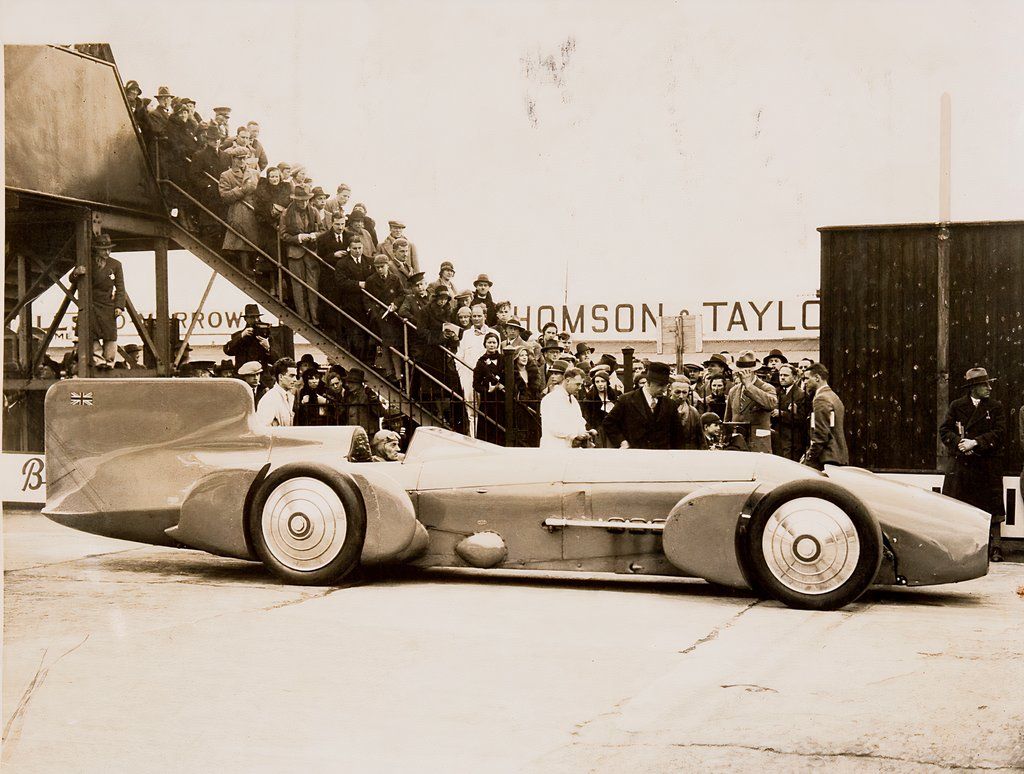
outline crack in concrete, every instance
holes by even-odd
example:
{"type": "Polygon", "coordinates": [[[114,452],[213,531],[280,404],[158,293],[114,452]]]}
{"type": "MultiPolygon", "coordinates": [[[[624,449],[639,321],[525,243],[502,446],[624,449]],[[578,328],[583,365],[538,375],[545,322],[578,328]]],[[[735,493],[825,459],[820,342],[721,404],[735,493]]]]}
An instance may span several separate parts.
{"type": "Polygon", "coordinates": [[[281,609],[300,604],[317,599],[321,599],[336,592],[341,591],[359,584],[354,583],[328,588],[314,594],[305,595],[298,599],[288,600],[277,603],[266,607],[258,608],[255,612],[263,612],[281,609]]]}
{"type": "Polygon", "coordinates": [[[46,656],[49,648],[44,649],[39,666],[8,721],[4,726],[2,739],[3,743],[3,760],[9,760],[10,755],[20,736],[21,725],[17,730],[12,739],[11,733],[17,721],[23,719],[34,693],[41,687],[51,669],[63,659],[83,645],[88,640],[90,635],[86,634],[82,640],[62,654],[50,664],[44,667],[46,656]]]}
{"type": "Polygon", "coordinates": [[[956,763],[939,760],[920,759],[853,750],[835,751],[820,751],[808,752],[781,750],[770,746],[746,745],[742,744],[706,743],[691,742],[693,743],[673,743],[671,747],[684,748],[730,749],[738,749],[769,753],[782,756],[830,758],[858,758],[889,761],[921,765],[927,765],[952,770],[1015,771],[1019,769],[1012,765],[998,765],[990,766],[966,763],[956,763]]]}
{"type": "Polygon", "coordinates": [[[120,554],[144,550],[150,546],[141,546],[128,549],[123,549],[118,551],[100,552],[54,562],[43,563],[15,569],[4,570],[4,576],[11,575],[37,569],[62,565],[81,561],[92,558],[112,556],[120,554]]]}
{"type": "Polygon", "coordinates": [[[747,605],[741,610],[723,624],[716,626],[707,634],[697,640],[688,647],[678,652],[682,655],[687,655],[693,652],[702,645],[715,640],[720,634],[735,625],[738,619],[754,607],[762,603],[765,600],[755,600],[747,605]]]}

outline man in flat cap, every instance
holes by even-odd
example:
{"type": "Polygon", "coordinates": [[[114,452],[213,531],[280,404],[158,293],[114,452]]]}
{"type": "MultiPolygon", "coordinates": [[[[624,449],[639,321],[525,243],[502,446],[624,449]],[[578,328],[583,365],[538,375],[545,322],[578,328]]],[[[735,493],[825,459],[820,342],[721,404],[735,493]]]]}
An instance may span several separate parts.
{"type": "Polygon", "coordinates": [[[236,373],[238,378],[246,383],[252,392],[255,406],[259,401],[265,391],[265,388],[262,383],[263,365],[258,361],[249,361],[238,367],[236,373]]]}
{"type": "Polygon", "coordinates": [[[940,438],[952,456],[951,465],[944,478],[942,493],[988,512],[991,517],[989,552],[991,561],[1003,561],[999,539],[1000,524],[1005,520],[1002,479],[1002,456],[1006,434],[1005,413],[1002,404],[991,397],[993,380],[984,367],[976,366],[966,372],[963,386],[967,394],[951,402],[944,420],[939,429],[940,438]]]}
{"type": "MultiPolygon", "coordinates": [[[[91,294],[88,300],[92,321],[91,335],[78,334],[80,342],[90,341],[94,366],[103,369],[113,368],[117,350],[117,317],[125,308],[126,294],[121,263],[110,255],[114,244],[108,234],[104,233],[92,239],[91,294]]],[[[69,279],[74,287],[81,279],[87,270],[80,267],[73,270],[69,279]]]]}
{"type": "Polygon", "coordinates": [[[771,423],[772,412],[778,408],[778,397],[774,387],[757,376],[756,372],[759,362],[752,351],[746,350],[738,356],[735,363],[737,380],[728,394],[724,421],[749,423],[750,428],[749,447],[751,451],[770,454],[772,450],[771,423]]]}
{"type": "MultiPolygon", "coordinates": [[[[397,220],[391,220],[388,222],[389,228],[389,234],[387,238],[380,243],[379,248],[390,257],[394,259],[394,243],[400,239],[405,239],[409,247],[409,257],[408,261],[412,272],[416,272],[420,270],[417,252],[414,244],[404,236],[405,224],[397,220]]],[[[454,292],[452,288],[448,290],[454,292]]]]}
{"type": "Polygon", "coordinates": [[[663,363],[651,362],[645,374],[646,382],[643,386],[622,395],[605,418],[602,427],[612,448],[669,449],[683,449],[685,444],[684,432],[676,405],[664,395],[671,378],[669,366],[663,363]]]}
{"type": "Polygon", "coordinates": [[[216,128],[222,142],[229,138],[230,134],[229,124],[231,111],[231,107],[222,106],[213,108],[214,114],[213,122],[212,126],[216,128]]]}

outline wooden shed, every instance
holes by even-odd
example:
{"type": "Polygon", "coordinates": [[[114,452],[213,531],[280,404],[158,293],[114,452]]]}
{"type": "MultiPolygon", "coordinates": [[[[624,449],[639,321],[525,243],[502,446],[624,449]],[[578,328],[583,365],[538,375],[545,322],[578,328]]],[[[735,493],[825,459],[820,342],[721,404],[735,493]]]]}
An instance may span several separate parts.
{"type": "Polygon", "coordinates": [[[970,366],[983,365],[998,379],[992,396],[1006,407],[1007,434],[1004,471],[1008,476],[1021,471],[1022,452],[1018,436],[1018,416],[1024,400],[1024,221],[822,227],[821,232],[821,360],[831,371],[831,382],[846,405],[851,464],[882,471],[941,471],[947,459],[936,434],[949,402],[962,393],[963,375],[970,366]]]}

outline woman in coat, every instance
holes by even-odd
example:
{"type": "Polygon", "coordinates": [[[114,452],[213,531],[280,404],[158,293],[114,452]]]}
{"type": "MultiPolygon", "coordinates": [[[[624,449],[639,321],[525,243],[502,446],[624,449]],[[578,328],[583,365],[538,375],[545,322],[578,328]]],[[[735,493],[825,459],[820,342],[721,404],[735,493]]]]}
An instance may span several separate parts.
{"type": "Polygon", "coordinates": [[[599,432],[595,444],[600,448],[607,448],[607,443],[602,428],[604,419],[614,406],[621,394],[609,383],[610,367],[595,366],[590,372],[591,380],[591,385],[586,391],[580,401],[582,410],[588,429],[595,429],[599,432]]]}
{"type": "Polygon", "coordinates": [[[501,337],[495,332],[491,331],[484,336],[485,351],[480,357],[474,369],[473,385],[478,401],[478,409],[482,415],[477,419],[476,438],[505,446],[504,419],[505,390],[502,359],[498,349],[501,337]]]}
{"type": "Polygon", "coordinates": [[[251,275],[254,269],[252,258],[253,244],[258,244],[259,236],[258,225],[254,211],[255,195],[259,177],[257,172],[247,166],[248,150],[240,146],[236,146],[226,151],[231,160],[231,167],[221,174],[219,181],[219,193],[221,198],[228,206],[226,220],[230,227],[225,234],[222,250],[238,254],[240,266],[244,273],[251,275]]]}
{"type": "Polygon", "coordinates": [[[289,206],[292,187],[290,183],[283,181],[281,170],[276,166],[268,168],[264,177],[259,179],[255,195],[255,213],[259,228],[260,239],[258,243],[264,251],[273,257],[278,258],[277,229],[282,212],[289,206]]]}
{"type": "Polygon", "coordinates": [[[516,351],[513,362],[514,398],[514,426],[517,433],[512,445],[534,447],[539,445],[541,432],[539,409],[541,394],[543,387],[539,366],[533,361],[529,348],[521,345],[516,351]]]}

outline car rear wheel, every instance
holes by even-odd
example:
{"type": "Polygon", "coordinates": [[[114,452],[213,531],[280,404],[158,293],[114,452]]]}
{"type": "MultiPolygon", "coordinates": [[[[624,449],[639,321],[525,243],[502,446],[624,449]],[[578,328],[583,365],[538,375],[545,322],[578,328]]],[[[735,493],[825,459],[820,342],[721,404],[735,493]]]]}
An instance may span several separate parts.
{"type": "Polygon", "coordinates": [[[747,566],[752,587],[795,608],[821,610],[838,609],[857,599],[873,581],[878,571],[882,555],[882,538],[878,523],[858,499],[831,482],[814,481],[786,484],[770,493],[759,505],[751,519],[745,537],[747,566]]]}
{"type": "Polygon", "coordinates": [[[340,581],[358,566],[366,531],[366,514],[360,493],[351,478],[328,468],[319,466],[287,465],[273,472],[261,483],[254,498],[249,516],[250,539],[257,556],[273,573],[290,583],[302,585],[328,585],[340,581]]]}

